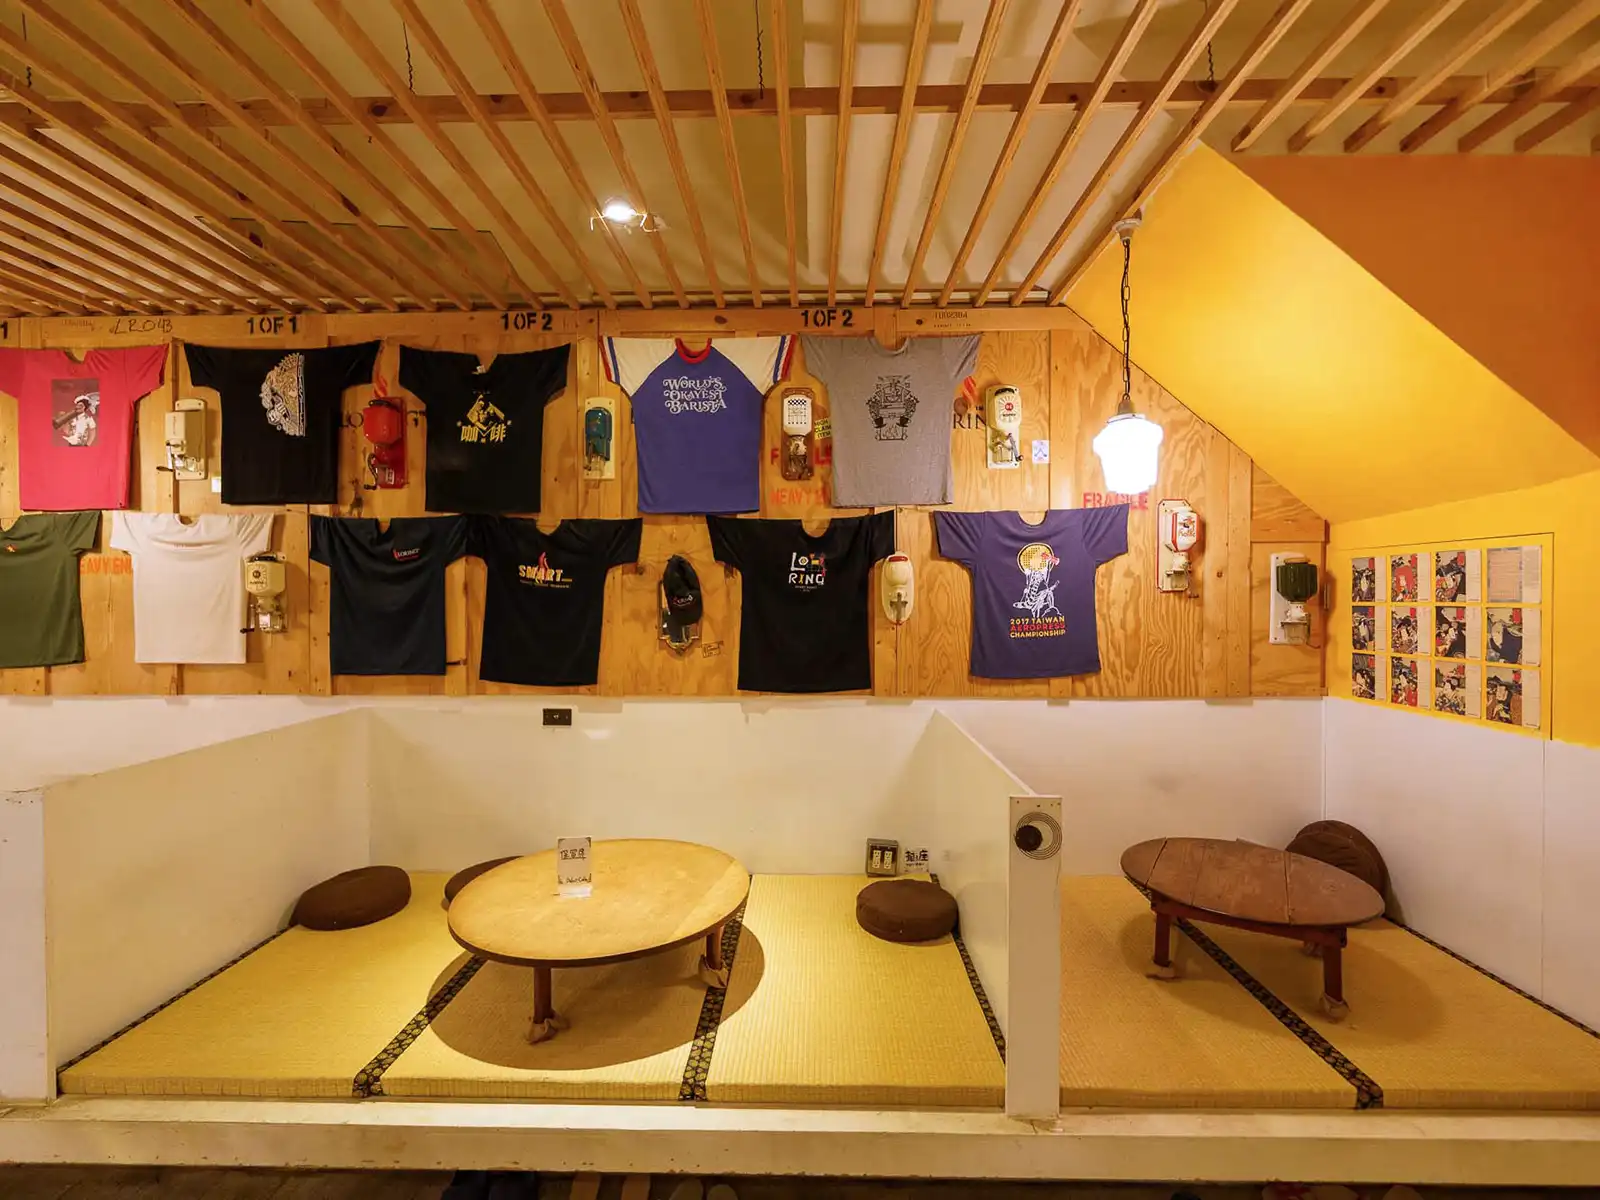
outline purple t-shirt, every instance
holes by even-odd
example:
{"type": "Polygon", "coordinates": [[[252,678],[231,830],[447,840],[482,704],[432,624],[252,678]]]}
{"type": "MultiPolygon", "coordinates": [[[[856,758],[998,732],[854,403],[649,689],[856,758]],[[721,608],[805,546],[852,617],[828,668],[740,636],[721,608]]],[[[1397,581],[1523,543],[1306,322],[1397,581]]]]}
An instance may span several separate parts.
{"type": "Polygon", "coordinates": [[[758,511],[760,504],[759,478],[762,441],[763,401],[768,390],[787,376],[793,349],[792,337],[718,339],[695,351],[676,339],[605,338],[602,355],[607,377],[630,395],[637,445],[640,511],[645,513],[722,514],[758,511]]]}
{"type": "Polygon", "coordinates": [[[940,555],[968,566],[973,578],[971,675],[986,678],[1048,678],[1099,672],[1094,575],[1098,566],[1127,552],[1127,504],[1101,508],[1049,511],[1040,525],[1029,525],[1015,512],[962,513],[941,511],[933,513],[940,555]]]}

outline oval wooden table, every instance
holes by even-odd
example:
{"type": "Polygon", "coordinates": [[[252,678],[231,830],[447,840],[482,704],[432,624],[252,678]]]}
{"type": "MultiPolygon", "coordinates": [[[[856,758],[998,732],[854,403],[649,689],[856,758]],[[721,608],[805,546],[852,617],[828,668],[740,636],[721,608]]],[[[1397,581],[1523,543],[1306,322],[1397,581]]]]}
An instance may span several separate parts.
{"type": "Polygon", "coordinates": [[[558,893],[555,850],[513,859],[472,880],[455,897],[448,909],[449,932],[462,947],[485,959],[534,968],[534,1006],[529,1041],[544,1041],[567,1024],[552,1008],[552,969],[620,962],[656,953],[705,938],[700,975],[710,986],[727,987],[727,973],[721,954],[722,929],[747,898],[751,877],[730,855],[706,846],[672,840],[624,839],[593,842],[591,849],[592,887],[588,896],[563,896],[558,893]]]}
{"type": "Polygon", "coordinates": [[[1321,1009],[1337,1020],[1349,1011],[1342,992],[1342,951],[1347,943],[1347,928],[1381,916],[1386,906],[1383,897],[1367,883],[1333,866],[1305,856],[1248,842],[1198,838],[1164,838],[1138,843],[1125,851],[1120,864],[1126,877],[1147,889],[1156,918],[1154,961],[1159,977],[1175,978],[1170,939],[1172,921],[1178,917],[1299,940],[1312,953],[1321,951],[1324,979],[1321,1009]]]}

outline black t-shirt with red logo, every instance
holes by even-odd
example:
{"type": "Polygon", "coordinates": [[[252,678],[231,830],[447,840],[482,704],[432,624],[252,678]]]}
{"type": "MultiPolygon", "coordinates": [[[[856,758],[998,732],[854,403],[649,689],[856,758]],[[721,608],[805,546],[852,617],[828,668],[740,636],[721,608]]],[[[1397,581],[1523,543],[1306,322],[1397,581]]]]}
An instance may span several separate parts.
{"type": "Polygon", "coordinates": [[[871,689],[870,573],[873,565],[893,552],[894,513],[885,512],[863,517],[835,518],[821,535],[807,535],[801,521],[707,517],[715,558],[740,571],[742,596],[738,685],[741,690],[793,693],[810,693],[871,689]]]}
{"type": "Polygon", "coordinates": [[[444,675],[447,664],[445,574],[448,565],[466,553],[469,521],[464,517],[394,518],[384,530],[378,520],[311,517],[311,558],[331,569],[330,664],[334,675],[444,675]]]}
{"type": "Polygon", "coordinates": [[[569,519],[547,534],[531,519],[484,517],[473,520],[468,552],[484,561],[487,569],[484,624],[479,676],[484,680],[534,686],[575,687],[597,683],[607,572],[613,567],[639,560],[642,520],[569,519]]]}

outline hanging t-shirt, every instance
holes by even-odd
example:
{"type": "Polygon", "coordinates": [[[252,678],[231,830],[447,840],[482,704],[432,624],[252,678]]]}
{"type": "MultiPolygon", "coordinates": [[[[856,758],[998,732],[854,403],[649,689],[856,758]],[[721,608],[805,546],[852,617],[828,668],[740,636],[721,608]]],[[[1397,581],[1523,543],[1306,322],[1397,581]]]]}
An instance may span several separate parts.
{"type": "Polygon", "coordinates": [[[311,518],[311,558],[331,569],[330,666],[334,675],[444,675],[447,667],[445,568],[465,553],[469,521],[463,517],[393,518],[385,531],[376,519],[311,518]]]}
{"type": "Polygon", "coordinates": [[[84,636],[79,587],[79,556],[95,547],[100,517],[99,511],[19,516],[9,528],[0,523],[0,668],[53,666],[84,661],[84,636]]]}
{"type": "Polygon", "coordinates": [[[474,522],[468,552],[484,560],[487,568],[485,611],[479,674],[483,680],[526,685],[560,687],[592,685],[597,682],[606,576],[609,568],[639,560],[642,520],[566,519],[550,534],[540,531],[535,521],[510,518],[483,518],[474,522]]]}
{"type": "Polygon", "coordinates": [[[933,513],[940,555],[966,565],[972,574],[971,675],[988,678],[1041,678],[1087,674],[1100,671],[1096,618],[1095,575],[1098,566],[1127,552],[1127,504],[1099,508],[1049,511],[1040,525],[1029,525],[1016,512],[933,513]]]}
{"type": "Polygon", "coordinates": [[[860,690],[872,687],[869,583],[872,566],[893,552],[894,514],[889,512],[862,517],[833,519],[823,533],[812,537],[799,521],[707,517],[715,559],[740,571],[742,599],[738,683],[741,690],[798,693],[860,690]]]}
{"type": "Polygon", "coordinates": [[[192,384],[220,392],[222,416],[221,470],[223,503],[232,505],[337,504],[339,440],[344,389],[370,383],[380,342],[374,341],[352,345],[304,350],[233,349],[185,345],[192,384]]]}
{"type": "Polygon", "coordinates": [[[427,411],[426,506],[431,511],[474,513],[537,513],[541,506],[543,407],[566,387],[570,347],[565,345],[543,350],[500,355],[484,366],[474,354],[400,348],[399,384],[423,401],[427,411]]]}
{"type": "Polygon", "coordinates": [[[640,511],[652,513],[740,513],[759,509],[763,403],[766,392],[788,375],[793,346],[791,337],[718,339],[695,351],[680,340],[605,338],[602,357],[608,378],[630,395],[637,446],[640,511]]]}
{"type": "Polygon", "coordinates": [[[227,515],[208,514],[184,520],[171,513],[114,513],[110,547],[132,555],[135,662],[231,664],[247,662],[246,635],[242,632],[247,614],[242,559],[267,550],[273,521],[270,514],[227,515]]]}
{"type": "Polygon", "coordinates": [[[134,415],[137,401],[162,383],[167,354],[166,344],[117,350],[90,350],[80,363],[61,350],[0,350],[0,389],[18,400],[18,440],[21,508],[32,510],[119,509],[128,506],[134,415]]]}
{"type": "Polygon", "coordinates": [[[954,496],[950,447],[954,398],[963,381],[975,368],[980,338],[970,337],[908,339],[897,349],[886,349],[872,338],[804,337],[805,368],[827,386],[833,445],[833,503],[841,507],[854,507],[949,503],[954,496]]]}

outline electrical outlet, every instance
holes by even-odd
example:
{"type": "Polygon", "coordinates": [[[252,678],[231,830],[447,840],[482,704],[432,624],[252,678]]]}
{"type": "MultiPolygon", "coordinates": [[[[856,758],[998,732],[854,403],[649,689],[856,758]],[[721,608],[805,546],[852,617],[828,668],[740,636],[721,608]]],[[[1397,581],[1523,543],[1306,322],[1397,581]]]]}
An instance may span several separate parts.
{"type": "Polygon", "coordinates": [[[542,709],[543,717],[543,725],[549,727],[570,727],[573,723],[573,710],[569,708],[546,708],[542,709]]]}
{"type": "Polygon", "coordinates": [[[924,847],[906,847],[901,853],[901,868],[903,873],[910,874],[925,874],[929,872],[931,863],[930,851],[924,847]]]}
{"type": "Polygon", "coordinates": [[[870,876],[893,876],[900,873],[900,849],[896,841],[886,839],[868,838],[865,873],[870,876]]]}

